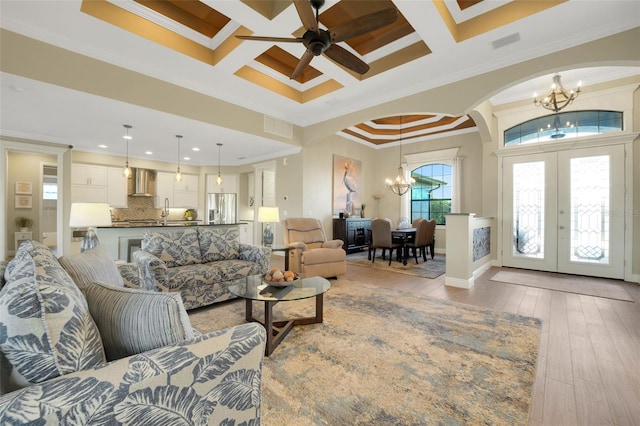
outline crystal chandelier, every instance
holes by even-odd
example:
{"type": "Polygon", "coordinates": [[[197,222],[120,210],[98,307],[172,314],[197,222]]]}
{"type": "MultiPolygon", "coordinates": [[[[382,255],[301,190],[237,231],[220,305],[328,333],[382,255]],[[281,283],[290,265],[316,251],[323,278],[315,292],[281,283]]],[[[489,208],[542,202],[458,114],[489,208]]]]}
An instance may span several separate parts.
{"type": "Polygon", "coordinates": [[[400,117],[399,146],[399,161],[398,174],[394,180],[386,179],[386,184],[387,188],[397,195],[401,196],[411,189],[411,185],[415,183],[415,179],[411,178],[411,181],[409,182],[405,179],[403,170],[402,165],[402,117],[400,117]]]}
{"type": "Polygon", "coordinates": [[[567,91],[562,85],[560,75],[556,74],[553,78],[553,82],[549,93],[541,99],[537,99],[537,93],[534,93],[534,106],[541,106],[556,113],[557,113],[570,104],[579,96],[581,83],[580,81],[576,90],[567,91]]]}

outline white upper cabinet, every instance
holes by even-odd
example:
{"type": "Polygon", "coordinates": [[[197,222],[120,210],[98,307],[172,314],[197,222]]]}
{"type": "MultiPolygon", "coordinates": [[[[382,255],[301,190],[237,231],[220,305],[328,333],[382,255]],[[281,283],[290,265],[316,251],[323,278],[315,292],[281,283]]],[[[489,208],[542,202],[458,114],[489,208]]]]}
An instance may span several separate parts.
{"type": "Polygon", "coordinates": [[[196,175],[190,175],[184,174],[181,182],[174,182],[174,207],[187,208],[198,208],[198,181],[199,177],[196,175]]]}
{"type": "Polygon", "coordinates": [[[183,174],[183,178],[181,182],[176,182],[174,173],[158,172],[156,176],[156,208],[164,208],[165,202],[165,198],[169,199],[169,206],[172,208],[198,208],[198,197],[199,177],[196,175],[183,174]]]}
{"type": "Polygon", "coordinates": [[[111,207],[122,208],[126,208],[128,204],[127,199],[127,186],[128,180],[123,174],[123,169],[118,167],[108,167],[108,179],[107,186],[108,202],[111,207]]]}
{"type": "Polygon", "coordinates": [[[108,171],[106,166],[100,166],[74,163],[72,166],[72,172],[71,176],[72,184],[72,192],[71,196],[72,202],[83,202],[104,203],[108,203],[108,189],[107,185],[108,179],[108,171]]]}
{"type": "Polygon", "coordinates": [[[207,193],[238,193],[238,175],[232,174],[221,174],[222,182],[219,186],[216,181],[217,174],[208,174],[206,180],[206,187],[207,193]]]}

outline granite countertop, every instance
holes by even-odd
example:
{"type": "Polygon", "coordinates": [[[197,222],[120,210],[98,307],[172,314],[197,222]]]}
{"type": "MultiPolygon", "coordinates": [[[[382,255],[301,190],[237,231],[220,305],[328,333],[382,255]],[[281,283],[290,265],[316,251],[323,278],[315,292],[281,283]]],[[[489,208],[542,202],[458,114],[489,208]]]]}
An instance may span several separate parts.
{"type": "MultiPolygon", "coordinates": [[[[137,228],[160,227],[165,227],[162,221],[152,221],[154,220],[144,221],[137,220],[135,221],[114,221],[111,226],[100,226],[99,229],[120,228],[137,228]]],[[[205,224],[198,220],[193,221],[179,220],[168,220],[166,227],[193,226],[223,226],[242,225],[246,225],[246,222],[223,224],[205,224]]]]}

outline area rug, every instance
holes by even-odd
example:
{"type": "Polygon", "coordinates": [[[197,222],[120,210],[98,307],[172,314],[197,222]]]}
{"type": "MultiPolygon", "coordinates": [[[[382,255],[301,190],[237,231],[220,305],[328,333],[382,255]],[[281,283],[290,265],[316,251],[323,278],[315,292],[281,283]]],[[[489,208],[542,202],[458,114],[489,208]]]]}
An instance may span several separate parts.
{"type": "Polygon", "coordinates": [[[383,260],[380,256],[380,252],[378,251],[375,262],[368,261],[368,253],[365,251],[354,253],[347,255],[347,264],[385,270],[428,278],[436,278],[445,273],[445,257],[437,254],[432,260],[429,255],[426,263],[419,256],[419,262],[417,265],[414,258],[409,258],[406,265],[394,259],[389,266],[389,260],[383,260]]]}
{"type": "MultiPolygon", "coordinates": [[[[263,377],[262,421],[264,425],[454,425],[471,424],[526,425],[534,381],[541,326],[540,320],[395,291],[346,280],[337,280],[325,295],[323,324],[296,326],[270,356],[264,358],[263,377]]],[[[236,300],[222,305],[189,312],[192,325],[201,331],[206,332],[244,322],[245,302],[236,300]]],[[[279,303],[275,308],[275,318],[313,314],[314,298],[300,301],[279,303]]],[[[254,301],[254,313],[262,304],[254,301]]]]}
{"type": "Polygon", "coordinates": [[[563,274],[534,271],[521,271],[501,270],[492,276],[490,280],[525,286],[593,296],[618,300],[634,302],[625,289],[613,280],[578,276],[563,274]]]}

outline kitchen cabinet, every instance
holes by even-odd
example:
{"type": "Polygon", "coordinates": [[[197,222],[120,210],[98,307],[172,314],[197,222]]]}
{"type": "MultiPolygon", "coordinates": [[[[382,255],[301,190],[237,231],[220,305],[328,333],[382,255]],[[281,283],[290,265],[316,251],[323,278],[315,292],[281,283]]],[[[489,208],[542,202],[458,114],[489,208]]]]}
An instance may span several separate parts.
{"type": "Polygon", "coordinates": [[[221,174],[222,182],[219,186],[216,181],[217,177],[217,173],[215,174],[207,174],[206,181],[206,193],[238,193],[238,175],[232,174],[221,174]]]}
{"type": "Polygon", "coordinates": [[[183,174],[183,178],[181,182],[176,182],[174,179],[174,188],[173,193],[174,203],[174,207],[185,208],[191,208],[198,209],[198,182],[199,176],[183,174]]]}
{"type": "Polygon", "coordinates": [[[157,172],[156,177],[156,208],[165,208],[165,199],[169,199],[169,206],[173,207],[174,202],[173,191],[174,173],[157,172]]]}
{"type": "Polygon", "coordinates": [[[156,208],[164,208],[165,204],[165,199],[169,199],[169,206],[172,208],[198,208],[198,176],[183,174],[183,178],[181,182],[176,182],[174,173],[158,172],[156,175],[156,208]]]}
{"type": "Polygon", "coordinates": [[[127,178],[123,174],[123,169],[119,167],[108,167],[107,174],[107,197],[109,205],[116,208],[125,208],[128,206],[127,197],[127,178]]]}
{"type": "Polygon", "coordinates": [[[72,183],[72,192],[71,196],[72,202],[83,202],[108,203],[108,168],[104,166],[74,163],[72,167],[71,179],[72,183]]]}
{"type": "Polygon", "coordinates": [[[355,218],[345,218],[343,219],[333,219],[333,238],[345,241],[343,247],[347,253],[358,251],[364,248],[368,248],[370,241],[371,219],[355,218]]]}

